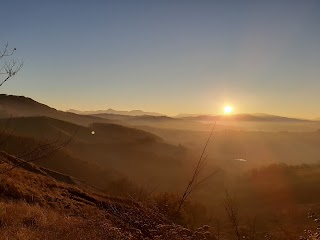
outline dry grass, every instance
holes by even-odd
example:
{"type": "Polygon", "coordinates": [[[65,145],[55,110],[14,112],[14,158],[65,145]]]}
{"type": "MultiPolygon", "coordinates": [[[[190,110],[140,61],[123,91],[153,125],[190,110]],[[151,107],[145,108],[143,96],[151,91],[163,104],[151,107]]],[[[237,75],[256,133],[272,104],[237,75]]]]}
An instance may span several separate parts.
{"type": "MultiPolygon", "coordinates": [[[[159,209],[151,204],[145,205],[132,199],[112,197],[94,190],[64,183],[59,182],[48,176],[27,171],[23,169],[16,169],[4,175],[0,175],[0,240],[5,239],[17,239],[21,240],[34,239],[98,239],[127,240],[149,239],[178,240],[201,240],[214,239],[213,235],[209,232],[209,227],[201,228],[192,231],[179,225],[175,224],[159,211],[159,209]]],[[[0,168],[6,168],[5,164],[0,164],[0,168]]]]}
{"type": "Polygon", "coordinates": [[[42,207],[38,205],[32,205],[21,202],[16,203],[2,203],[0,209],[0,228],[1,234],[0,239],[20,239],[22,240],[41,239],[108,239],[125,239],[109,221],[97,218],[93,212],[91,218],[82,218],[78,216],[69,216],[58,213],[50,209],[42,207]],[[115,238],[115,236],[121,237],[119,238],[115,238]]]}

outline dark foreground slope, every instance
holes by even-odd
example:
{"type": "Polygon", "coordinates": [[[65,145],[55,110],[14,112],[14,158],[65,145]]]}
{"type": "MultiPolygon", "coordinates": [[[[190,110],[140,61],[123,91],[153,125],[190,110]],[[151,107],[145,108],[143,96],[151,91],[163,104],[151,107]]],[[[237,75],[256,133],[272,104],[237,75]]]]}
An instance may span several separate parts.
{"type": "MultiPolygon", "coordinates": [[[[108,239],[112,240],[147,239],[179,240],[188,239],[214,239],[205,227],[196,231],[192,231],[175,224],[169,220],[154,207],[150,204],[147,206],[133,200],[110,197],[106,195],[87,188],[60,182],[45,173],[32,171],[32,163],[28,168],[29,170],[19,168],[0,176],[0,239],[18,239],[22,240],[33,239],[108,239]]],[[[1,171],[9,166],[5,163],[16,157],[2,153],[0,167],[1,171]]]]}

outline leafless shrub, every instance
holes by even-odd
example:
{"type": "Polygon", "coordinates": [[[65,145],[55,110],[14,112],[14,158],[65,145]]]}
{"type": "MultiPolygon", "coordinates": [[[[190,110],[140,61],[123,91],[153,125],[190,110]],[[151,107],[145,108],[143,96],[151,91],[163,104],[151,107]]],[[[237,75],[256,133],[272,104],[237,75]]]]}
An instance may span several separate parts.
{"type": "Polygon", "coordinates": [[[113,181],[109,183],[106,189],[107,193],[116,196],[124,197],[136,201],[143,203],[149,201],[152,197],[152,196],[156,189],[156,187],[152,187],[152,185],[147,185],[143,186],[143,185],[136,184],[128,179],[127,177],[123,177],[121,178],[113,181]]]}

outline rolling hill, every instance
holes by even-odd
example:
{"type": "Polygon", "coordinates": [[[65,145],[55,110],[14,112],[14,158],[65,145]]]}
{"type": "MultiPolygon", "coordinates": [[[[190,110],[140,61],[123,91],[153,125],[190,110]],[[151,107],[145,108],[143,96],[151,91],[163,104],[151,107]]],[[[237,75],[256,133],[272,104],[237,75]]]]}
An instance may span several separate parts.
{"type": "MultiPolygon", "coordinates": [[[[72,140],[65,149],[59,151],[54,155],[40,161],[35,162],[41,166],[73,176],[84,180],[91,184],[103,187],[116,177],[127,176],[135,178],[138,182],[145,183],[151,179],[160,182],[165,171],[168,175],[168,185],[170,177],[174,178],[176,173],[181,166],[181,161],[184,157],[185,151],[183,147],[169,144],[159,137],[151,133],[141,130],[127,127],[115,124],[94,123],[87,127],[64,121],[47,117],[18,117],[20,118],[10,118],[8,130],[12,136],[7,140],[7,144],[3,144],[0,148],[1,149],[15,155],[20,155],[36,146],[38,142],[45,140],[54,141],[66,141],[72,137],[72,140]]],[[[8,119],[0,119],[0,130],[7,126],[8,119]]]]}
{"type": "Polygon", "coordinates": [[[100,122],[107,123],[111,122],[106,119],[102,119],[94,116],[79,115],[72,113],[60,111],[38,102],[30,98],[22,96],[16,96],[12,95],[0,94],[0,118],[20,117],[39,116],[45,116],[70,122],[77,124],[83,125],[87,126],[95,122],[100,122]]]}

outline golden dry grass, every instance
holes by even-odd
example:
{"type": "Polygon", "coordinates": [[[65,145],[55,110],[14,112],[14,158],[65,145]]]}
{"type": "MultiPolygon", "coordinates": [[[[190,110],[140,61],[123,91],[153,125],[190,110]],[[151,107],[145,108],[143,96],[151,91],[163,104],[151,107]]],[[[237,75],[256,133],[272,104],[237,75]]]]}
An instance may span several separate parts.
{"type": "MultiPolygon", "coordinates": [[[[0,176],[0,240],[9,239],[29,240],[34,239],[87,239],[95,239],[130,240],[139,239],[188,240],[215,239],[207,229],[200,229],[192,231],[181,226],[175,224],[159,211],[159,209],[151,204],[147,206],[130,199],[112,197],[95,190],[74,185],[59,182],[48,176],[32,172],[19,168],[0,176]]],[[[0,164],[0,168],[5,168],[7,164],[0,164]]]]}
{"type": "Polygon", "coordinates": [[[2,203],[0,206],[0,228],[1,234],[0,239],[19,239],[23,240],[44,239],[105,239],[125,239],[111,223],[105,219],[100,219],[93,211],[91,217],[70,216],[59,213],[47,208],[42,207],[38,205],[33,205],[21,202],[12,202],[10,203],[2,203]]]}

